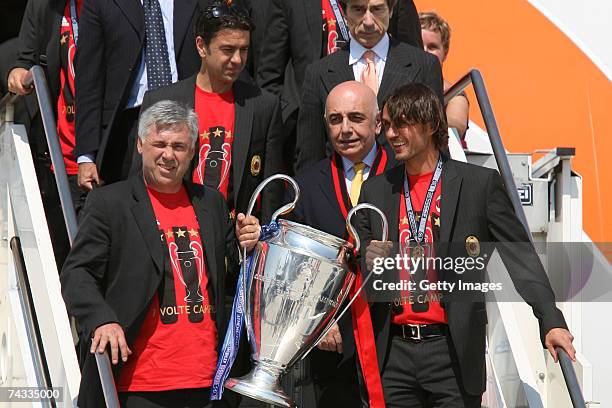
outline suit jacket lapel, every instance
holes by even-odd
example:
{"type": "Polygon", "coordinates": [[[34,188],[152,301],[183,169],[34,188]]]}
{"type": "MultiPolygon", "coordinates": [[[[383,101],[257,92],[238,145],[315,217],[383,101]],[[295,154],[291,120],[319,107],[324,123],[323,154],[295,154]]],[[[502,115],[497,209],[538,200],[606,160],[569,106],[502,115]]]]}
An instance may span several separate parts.
{"type": "MultiPolygon", "coordinates": [[[[212,218],[211,212],[206,207],[203,202],[203,196],[205,192],[204,188],[195,189],[192,183],[186,181],[185,185],[199,225],[201,234],[201,239],[204,250],[204,254],[206,265],[206,271],[209,287],[212,288],[214,296],[223,296],[216,293],[217,283],[218,278],[216,275],[217,268],[215,254],[215,235],[213,230],[208,227],[212,224],[208,221],[212,218]]],[[[214,300],[210,300],[211,304],[214,300]]]]}
{"type": "Polygon", "coordinates": [[[322,21],[322,5],[320,0],[307,1],[301,0],[293,0],[299,2],[303,6],[303,10],[306,17],[307,24],[309,28],[311,40],[312,51],[314,59],[312,60],[317,60],[321,57],[322,35],[322,31],[321,27],[322,21]]]}
{"type": "Polygon", "coordinates": [[[441,200],[441,242],[448,243],[450,240],[452,229],[454,222],[457,205],[462,182],[462,177],[457,171],[456,166],[453,160],[447,159],[443,167],[442,175],[441,179],[442,183],[441,200]]]}
{"type": "Polygon", "coordinates": [[[186,23],[191,20],[197,5],[197,0],[182,0],[174,2],[173,19],[173,36],[175,55],[177,59],[180,53],[184,38],[191,25],[186,23]]]}
{"type": "Polygon", "coordinates": [[[153,208],[151,203],[142,177],[142,172],[131,178],[132,184],[133,198],[134,202],[131,208],[132,213],[142,235],[145,244],[154,262],[158,273],[162,274],[164,270],[164,255],[165,249],[160,238],[160,233],[155,221],[156,220],[153,208]]]}
{"type": "Polygon", "coordinates": [[[391,38],[389,50],[383,73],[383,75],[377,97],[380,107],[388,94],[394,90],[399,85],[405,82],[406,77],[414,77],[415,73],[411,72],[415,69],[412,62],[405,54],[398,51],[399,42],[391,38]]]}
{"type": "Polygon", "coordinates": [[[389,235],[388,240],[392,242],[398,242],[399,238],[399,208],[401,197],[401,193],[403,185],[404,170],[404,166],[398,166],[390,171],[388,174],[388,179],[389,183],[385,185],[387,190],[382,193],[384,198],[382,212],[388,217],[389,235]]]}
{"type": "MultiPolygon", "coordinates": [[[[321,169],[322,176],[321,176],[319,185],[320,189],[324,196],[329,202],[332,208],[334,208],[337,212],[338,217],[333,218],[344,219],[341,209],[336,196],[333,180],[333,176],[331,172],[331,163],[328,165],[321,169]]],[[[339,181],[345,185],[344,177],[339,181]]],[[[347,212],[351,208],[347,207],[347,212]]],[[[343,186],[341,183],[341,189],[343,186]]]]}
{"type": "Polygon", "coordinates": [[[354,80],[354,75],[352,67],[348,64],[349,58],[349,50],[348,45],[327,58],[332,58],[331,63],[328,67],[328,71],[329,75],[324,75],[323,78],[328,93],[334,87],[342,82],[354,80]]]}
{"type": "Polygon", "coordinates": [[[130,23],[136,31],[141,41],[144,40],[145,35],[144,20],[144,11],[140,0],[115,0],[115,2],[125,15],[130,23]]]}
{"type": "Polygon", "coordinates": [[[238,198],[241,184],[247,159],[252,134],[253,116],[253,98],[247,98],[249,91],[246,84],[243,81],[239,80],[234,84],[235,112],[234,139],[232,147],[233,190],[234,192],[234,203],[235,207],[238,198]]]}

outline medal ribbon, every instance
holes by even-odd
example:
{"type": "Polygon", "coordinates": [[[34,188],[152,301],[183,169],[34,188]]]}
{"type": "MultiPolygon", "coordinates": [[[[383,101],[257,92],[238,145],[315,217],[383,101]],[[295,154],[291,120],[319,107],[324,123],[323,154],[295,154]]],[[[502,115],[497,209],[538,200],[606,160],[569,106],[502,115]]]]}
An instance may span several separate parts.
{"type": "Polygon", "coordinates": [[[342,37],[345,42],[349,42],[349,36],[348,31],[344,17],[344,16],[338,4],[337,0],[329,0],[330,4],[332,7],[336,20],[338,26],[339,26],[342,37]]]}
{"type": "Polygon", "coordinates": [[[438,158],[437,164],[428,188],[427,194],[423,206],[420,221],[417,229],[416,219],[411,201],[409,183],[407,174],[405,175],[404,184],[404,195],[408,219],[412,236],[418,246],[423,242],[427,220],[429,216],[431,204],[435,191],[441,176],[443,162],[441,155],[438,158]]]}
{"type": "MultiPolygon", "coordinates": [[[[358,356],[368,395],[370,408],[385,408],[384,396],[376,352],[376,346],[370,312],[369,305],[363,289],[351,306],[353,329],[358,356]]],[[[344,181],[341,159],[338,154],[334,154],[331,160],[332,177],[336,196],[342,215],[346,219],[348,211],[352,207],[344,181]]],[[[377,155],[372,167],[376,176],[384,172],[387,161],[386,151],[379,146],[377,155]]],[[[362,275],[358,264],[357,266],[355,282],[349,293],[349,297],[354,297],[356,292],[362,285],[362,275]]],[[[349,242],[353,243],[353,239],[349,238],[349,242]]]]}

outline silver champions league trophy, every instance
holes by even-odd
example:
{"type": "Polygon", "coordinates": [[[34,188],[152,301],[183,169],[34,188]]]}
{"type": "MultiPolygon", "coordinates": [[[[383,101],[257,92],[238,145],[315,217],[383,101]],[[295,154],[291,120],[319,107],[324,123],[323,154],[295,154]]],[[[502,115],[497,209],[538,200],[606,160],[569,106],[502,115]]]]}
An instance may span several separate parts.
{"type": "MultiPolygon", "coordinates": [[[[241,289],[246,292],[245,319],[248,337],[255,366],[251,372],[241,378],[230,378],[225,383],[225,388],[264,402],[283,407],[297,407],[291,398],[285,393],[280,384],[281,377],[293,364],[307,355],[309,351],[317,345],[332,327],[349,308],[363,286],[359,290],[339,314],[340,309],[346,299],[355,277],[347,264],[351,250],[346,241],[329,234],[301,224],[276,218],[291,211],[299,198],[299,187],[293,179],[286,175],[278,174],[268,178],[259,185],[250,199],[247,215],[250,215],[259,193],[271,181],[280,179],[288,181],[295,191],[294,201],[277,210],[272,216],[272,223],[276,220],[278,228],[270,237],[259,242],[253,252],[251,274],[241,289]]],[[[381,210],[366,203],[358,205],[349,211],[346,221],[347,228],[354,239],[355,250],[359,252],[360,240],[350,221],[356,211],[366,208],[376,211],[383,220],[383,241],[387,240],[387,220],[381,210]]]]}

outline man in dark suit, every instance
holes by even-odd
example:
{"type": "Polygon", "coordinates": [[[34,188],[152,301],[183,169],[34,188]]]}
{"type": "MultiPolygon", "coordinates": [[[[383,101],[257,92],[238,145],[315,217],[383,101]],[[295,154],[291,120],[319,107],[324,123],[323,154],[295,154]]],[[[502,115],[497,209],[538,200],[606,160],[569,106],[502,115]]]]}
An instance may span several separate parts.
{"type": "MultiPolygon", "coordinates": [[[[308,65],[328,55],[328,38],[324,42],[324,37],[336,38],[335,46],[330,49],[335,51],[341,48],[349,39],[344,37],[334,13],[330,16],[323,13],[323,3],[327,10],[332,9],[327,3],[335,2],[339,10],[345,2],[334,0],[289,0],[272,0],[269,13],[269,21],[257,65],[257,82],[263,88],[281,97],[281,102],[285,134],[292,135],[287,139],[286,153],[293,159],[295,146],[295,129],[305,72],[308,65]]],[[[418,14],[412,0],[401,0],[396,3],[390,23],[389,33],[393,38],[422,49],[418,14]]]]}
{"type": "MultiPolygon", "coordinates": [[[[497,171],[455,161],[444,157],[441,152],[448,139],[447,126],[439,100],[432,90],[421,84],[408,84],[397,89],[383,106],[382,125],[387,139],[401,165],[367,181],[362,189],[359,201],[373,204],[385,212],[389,222],[389,242],[375,241],[381,237],[381,222],[372,214],[364,212],[357,215],[358,229],[365,254],[365,263],[370,271],[378,257],[388,256],[390,242],[399,242],[400,253],[414,259],[472,259],[481,255],[481,244],[494,242],[518,292],[531,306],[539,322],[542,342],[556,359],[555,346],[560,346],[574,359],[572,340],[561,311],[556,308],[554,295],[544,270],[526,232],[515,214],[497,171]],[[524,249],[517,256],[517,245],[524,249]]],[[[393,302],[382,301],[371,305],[371,312],[386,407],[479,407],[485,387],[485,336],[487,319],[483,293],[454,292],[447,290],[424,290],[406,290],[393,302]]],[[[399,270],[401,279],[410,279],[417,284],[421,281],[457,283],[458,279],[483,282],[485,265],[460,275],[461,271],[448,266],[445,262],[443,267],[423,268],[413,264],[413,270],[399,270]]]]}
{"type": "Polygon", "coordinates": [[[198,0],[129,0],[125,1],[109,0],[93,0],[84,2],[78,24],[79,36],[77,53],[75,59],[76,85],[76,154],[79,165],[79,186],[90,191],[93,183],[103,181],[110,183],[126,178],[130,168],[136,142],[136,125],[139,111],[145,91],[186,78],[197,72],[199,60],[190,31],[198,15],[198,0]]]}
{"type": "MultiPolygon", "coordinates": [[[[105,406],[93,353],[103,353],[110,344],[112,364],[117,365],[116,380],[121,405],[125,407],[208,407],[211,383],[216,367],[218,343],[224,336],[227,324],[223,304],[227,269],[235,274],[237,243],[224,199],[216,190],[182,180],[194,155],[198,129],[197,115],[189,106],[173,101],[161,101],[144,111],[139,123],[138,151],[142,154],[142,172],[122,181],[91,192],[83,211],[83,221],[61,275],[62,291],[69,313],[75,317],[79,331],[82,377],[78,403],[80,407],[105,406]]],[[[259,235],[259,227],[255,218],[241,216],[234,231],[241,245],[251,250],[259,235]]],[[[223,396],[232,399],[231,392],[223,396]]]]}
{"type": "Polygon", "coordinates": [[[387,34],[391,11],[395,3],[395,0],[348,0],[346,6],[345,15],[351,38],[349,44],[337,52],[310,65],[306,71],[302,88],[302,95],[297,127],[297,168],[301,169],[329,155],[331,151],[326,141],[323,117],[325,100],[330,90],[339,83],[350,80],[355,80],[366,83],[376,94],[380,105],[386,96],[401,84],[416,82],[424,83],[433,88],[442,100],[442,77],[438,60],[420,49],[398,41],[387,34]]]}
{"type": "MultiPolygon", "coordinates": [[[[196,37],[197,49],[201,59],[201,66],[197,75],[171,85],[147,93],[143,102],[143,109],[157,101],[167,99],[182,101],[195,108],[200,121],[200,135],[197,145],[197,154],[193,163],[192,177],[194,182],[207,185],[220,190],[227,199],[230,211],[245,212],[251,195],[259,183],[265,178],[283,170],[281,122],[278,98],[260,89],[249,81],[240,76],[245,66],[251,31],[253,25],[242,6],[223,7],[213,4],[202,13],[196,24],[196,37]]],[[[264,191],[261,207],[261,214],[266,221],[280,203],[280,186],[274,185],[264,191]]]]}
{"type": "MultiPolygon", "coordinates": [[[[349,210],[356,204],[363,181],[392,167],[396,163],[389,151],[375,142],[376,136],[380,131],[380,121],[378,117],[378,107],[375,94],[365,85],[355,81],[349,81],[336,86],[327,97],[325,118],[329,138],[334,150],[333,155],[298,173],[296,180],[300,188],[300,197],[291,215],[292,220],[348,240],[345,220],[349,210]]],[[[354,407],[361,405],[359,392],[350,314],[346,314],[339,326],[334,327],[318,347],[303,361],[301,369],[292,371],[294,387],[302,386],[300,394],[302,401],[296,401],[299,406],[333,407],[342,406],[354,407]],[[309,389],[304,384],[314,384],[314,396],[308,395],[309,389]]]]}

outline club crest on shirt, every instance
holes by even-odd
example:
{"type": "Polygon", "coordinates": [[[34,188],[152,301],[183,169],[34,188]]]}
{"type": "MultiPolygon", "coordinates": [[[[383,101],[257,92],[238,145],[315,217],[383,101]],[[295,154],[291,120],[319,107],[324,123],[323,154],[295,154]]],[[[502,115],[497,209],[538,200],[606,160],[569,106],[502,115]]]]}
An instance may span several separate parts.
{"type": "Polygon", "coordinates": [[[250,170],[253,177],[254,175],[255,177],[259,175],[261,170],[261,157],[258,155],[254,155],[251,160],[250,170]]]}
{"type": "Polygon", "coordinates": [[[475,257],[479,256],[480,252],[480,244],[478,238],[475,236],[471,235],[466,238],[465,244],[466,246],[466,250],[469,256],[474,257],[475,257]]]}

